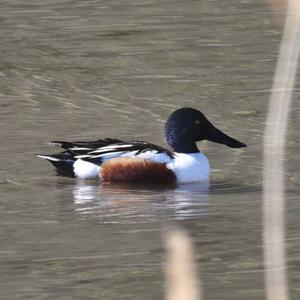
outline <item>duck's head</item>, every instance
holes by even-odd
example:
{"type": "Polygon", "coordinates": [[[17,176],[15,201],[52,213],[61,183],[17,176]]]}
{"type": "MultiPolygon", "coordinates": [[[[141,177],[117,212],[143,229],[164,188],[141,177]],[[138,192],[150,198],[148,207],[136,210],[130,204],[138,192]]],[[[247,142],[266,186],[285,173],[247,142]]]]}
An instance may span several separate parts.
{"type": "Polygon", "coordinates": [[[227,135],[210,123],[203,113],[195,109],[185,107],[177,110],[170,115],[165,125],[165,138],[167,143],[172,147],[175,152],[184,153],[192,153],[199,152],[196,142],[206,140],[226,145],[232,148],[239,148],[246,147],[246,144],[239,141],[227,135]]]}

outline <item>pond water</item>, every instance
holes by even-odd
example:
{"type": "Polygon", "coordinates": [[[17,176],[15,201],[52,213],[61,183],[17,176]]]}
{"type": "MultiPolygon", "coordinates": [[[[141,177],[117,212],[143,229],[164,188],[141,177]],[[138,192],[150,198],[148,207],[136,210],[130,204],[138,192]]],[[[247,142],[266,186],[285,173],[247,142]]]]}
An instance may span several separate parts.
{"type": "MultiPolygon", "coordinates": [[[[1,299],[162,299],[164,292],[164,267],[165,248],[163,237],[167,229],[175,225],[186,229],[192,239],[206,299],[264,299],[262,247],[261,193],[262,169],[262,138],[271,84],[281,33],[280,23],[273,18],[268,7],[259,0],[229,1],[156,0],[106,1],[51,0],[39,1],[2,0],[0,4],[0,119],[1,157],[0,180],[0,277],[1,299]],[[246,143],[249,147],[244,150],[236,150],[208,142],[202,142],[197,146],[209,157],[213,170],[210,187],[199,185],[183,185],[175,189],[162,189],[101,185],[96,182],[82,182],[55,176],[52,167],[45,161],[35,158],[34,154],[56,152],[47,143],[51,140],[87,140],[108,137],[145,140],[165,146],[162,134],[165,120],[172,111],[181,106],[189,106],[202,110],[212,122],[225,132],[246,143]]],[[[287,139],[286,175],[287,189],[286,206],[287,226],[286,241],[291,299],[300,299],[300,262],[299,215],[300,211],[299,120],[299,85],[297,83],[287,139]]]]}

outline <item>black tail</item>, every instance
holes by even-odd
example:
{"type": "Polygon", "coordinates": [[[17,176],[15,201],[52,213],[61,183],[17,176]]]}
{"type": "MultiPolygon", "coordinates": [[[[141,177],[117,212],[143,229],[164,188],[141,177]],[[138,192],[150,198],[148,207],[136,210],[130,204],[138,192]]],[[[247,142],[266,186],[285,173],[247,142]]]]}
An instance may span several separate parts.
{"type": "Polygon", "coordinates": [[[74,171],[73,169],[73,165],[75,161],[74,157],[70,153],[66,152],[63,152],[58,154],[44,155],[37,155],[37,157],[42,158],[47,160],[54,166],[57,173],[57,175],[69,177],[75,177],[74,171]]]}

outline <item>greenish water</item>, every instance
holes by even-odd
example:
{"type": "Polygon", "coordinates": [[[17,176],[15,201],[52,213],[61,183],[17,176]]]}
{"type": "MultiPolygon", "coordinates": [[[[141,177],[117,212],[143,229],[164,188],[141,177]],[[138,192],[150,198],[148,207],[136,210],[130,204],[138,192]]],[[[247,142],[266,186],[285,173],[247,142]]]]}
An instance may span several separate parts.
{"type": "MultiPolygon", "coordinates": [[[[165,253],[163,239],[164,231],[175,224],[189,231],[195,246],[196,262],[200,271],[206,299],[264,299],[261,208],[262,136],[275,61],[281,36],[279,24],[273,19],[267,7],[259,1],[184,1],[180,0],[102,1],[31,1],[2,0],[0,4],[0,136],[2,143],[0,149],[1,164],[0,173],[0,299],[162,299],[164,290],[163,271],[165,253]],[[46,142],[56,139],[89,139],[107,137],[145,140],[164,145],[162,133],[164,121],[173,110],[183,105],[200,109],[222,130],[248,144],[247,150],[236,150],[208,142],[199,143],[199,147],[210,159],[213,170],[210,189],[197,185],[180,186],[176,189],[153,189],[111,186],[56,177],[50,165],[34,157],[34,153],[48,153],[53,151],[46,142]]],[[[286,202],[288,271],[291,299],[299,299],[300,252],[298,216],[300,212],[299,120],[299,82],[296,87],[287,140],[286,176],[287,188],[286,202]]]]}

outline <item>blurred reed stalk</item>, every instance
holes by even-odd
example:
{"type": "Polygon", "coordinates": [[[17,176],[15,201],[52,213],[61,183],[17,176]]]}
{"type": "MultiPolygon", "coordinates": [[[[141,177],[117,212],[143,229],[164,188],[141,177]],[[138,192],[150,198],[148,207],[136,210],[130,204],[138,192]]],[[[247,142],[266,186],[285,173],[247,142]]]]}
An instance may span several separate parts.
{"type": "MultiPolygon", "coordinates": [[[[300,49],[300,0],[289,0],[288,2],[284,30],[275,72],[271,96],[270,100],[264,137],[264,176],[263,199],[263,222],[264,258],[265,268],[266,300],[284,300],[288,299],[288,288],[286,271],[285,238],[284,197],[284,161],[286,137],[285,135],[288,123],[292,94],[295,81],[300,49]]],[[[273,2],[278,4],[278,0],[273,2]]]]}
{"type": "Polygon", "coordinates": [[[270,5],[276,15],[279,12],[286,12],[288,3],[289,0],[266,0],[266,2],[270,5]]]}
{"type": "Polygon", "coordinates": [[[167,254],[166,269],[166,280],[167,286],[165,300],[202,300],[200,287],[197,283],[197,277],[194,260],[193,249],[191,240],[185,231],[181,230],[173,230],[168,233],[166,239],[167,254]]]}

